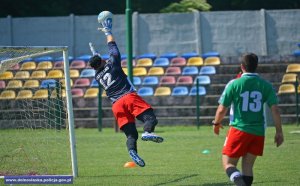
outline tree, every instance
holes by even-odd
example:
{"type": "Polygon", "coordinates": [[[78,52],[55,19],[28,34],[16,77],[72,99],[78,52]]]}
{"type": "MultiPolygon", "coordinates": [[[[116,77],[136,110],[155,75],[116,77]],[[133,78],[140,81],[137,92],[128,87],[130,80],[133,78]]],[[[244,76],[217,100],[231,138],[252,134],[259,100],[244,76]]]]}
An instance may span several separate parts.
{"type": "Polygon", "coordinates": [[[165,8],[160,11],[161,13],[176,12],[191,12],[195,10],[202,11],[208,11],[212,8],[211,5],[206,2],[206,0],[183,0],[178,3],[173,3],[169,5],[169,6],[165,8]]]}

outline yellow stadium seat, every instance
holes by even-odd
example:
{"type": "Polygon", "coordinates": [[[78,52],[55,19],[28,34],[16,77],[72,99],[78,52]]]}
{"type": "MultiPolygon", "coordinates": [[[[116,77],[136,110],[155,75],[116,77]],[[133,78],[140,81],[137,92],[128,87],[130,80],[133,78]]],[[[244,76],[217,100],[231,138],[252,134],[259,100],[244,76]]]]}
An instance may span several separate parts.
{"type": "Polygon", "coordinates": [[[16,95],[15,91],[13,90],[5,90],[1,92],[0,96],[0,100],[15,99],[16,95]]]}
{"type": "Polygon", "coordinates": [[[288,74],[284,74],[281,82],[284,83],[289,83],[296,82],[297,76],[297,74],[295,73],[286,73],[288,74]]]}
{"type": "Polygon", "coordinates": [[[84,98],[93,98],[97,97],[99,92],[99,88],[88,88],[85,93],[84,96],[84,98]]]}
{"type": "Polygon", "coordinates": [[[101,97],[107,97],[106,91],[103,90],[102,93],[101,97]]]}
{"type": "Polygon", "coordinates": [[[6,87],[7,89],[14,88],[20,88],[24,85],[23,84],[21,80],[10,80],[7,85],[6,87]]]}
{"type": "Polygon", "coordinates": [[[63,78],[64,75],[62,70],[57,69],[55,70],[50,70],[48,73],[47,78],[63,78]]]}
{"type": "Polygon", "coordinates": [[[53,67],[53,65],[51,61],[41,61],[43,62],[39,62],[36,68],[36,70],[46,70],[54,68],[53,67]]]}
{"type": "Polygon", "coordinates": [[[77,78],[81,75],[80,74],[79,70],[75,69],[71,69],[70,72],[70,77],[73,78],[77,78]]]}
{"type": "Polygon", "coordinates": [[[128,75],[128,69],[126,67],[122,67],[123,72],[127,75],[128,75]]]}
{"type": "Polygon", "coordinates": [[[149,70],[148,75],[164,75],[164,71],[163,67],[151,67],[149,70]]]}
{"type": "Polygon", "coordinates": [[[33,97],[33,94],[31,90],[23,90],[19,91],[17,96],[16,99],[29,99],[33,97]]]}
{"type": "Polygon", "coordinates": [[[34,99],[47,99],[48,97],[48,90],[46,89],[40,89],[36,91],[33,96],[34,99]]]}
{"type": "Polygon", "coordinates": [[[38,88],[40,85],[38,80],[28,80],[26,81],[25,82],[23,86],[25,87],[23,88],[38,88]]]}
{"type": "Polygon", "coordinates": [[[145,67],[137,67],[133,68],[133,75],[136,76],[143,76],[147,75],[147,71],[145,67]]]}
{"type": "Polygon", "coordinates": [[[294,84],[281,84],[278,91],[278,94],[284,94],[295,93],[295,88],[294,84]]]}
{"type": "MultiPolygon", "coordinates": [[[[65,87],[66,84],[65,79],[60,79],[59,82],[60,82],[62,87],[65,87]]],[[[74,80],[70,79],[70,84],[71,88],[73,85],[73,81],[74,80]]]]}
{"type": "Polygon", "coordinates": [[[300,64],[290,64],[287,66],[286,73],[297,72],[295,73],[300,72],[300,64]]]}
{"type": "MultiPolygon", "coordinates": [[[[65,89],[61,89],[61,92],[58,92],[60,95],[61,93],[60,97],[66,97],[66,90],[65,89]]],[[[49,97],[53,98],[57,98],[57,92],[56,90],[54,90],[51,92],[51,96],[49,97]]]]}
{"type": "Polygon", "coordinates": [[[4,80],[7,79],[12,79],[14,76],[12,72],[10,71],[6,71],[0,74],[0,79],[4,80]]]}
{"type": "Polygon", "coordinates": [[[43,70],[36,70],[37,71],[33,71],[31,74],[30,78],[35,79],[41,79],[46,78],[46,72],[43,70]]]}
{"type": "Polygon", "coordinates": [[[137,62],[136,66],[152,66],[153,64],[153,62],[151,58],[141,58],[137,60],[137,62]]]}
{"type": "Polygon", "coordinates": [[[187,66],[202,66],[203,64],[203,58],[201,57],[190,57],[187,62],[187,66]]]}
{"type": "Polygon", "coordinates": [[[15,75],[15,79],[26,79],[30,78],[30,74],[29,71],[17,71],[15,75]]]}
{"type": "Polygon", "coordinates": [[[211,66],[214,65],[220,65],[221,62],[219,57],[207,57],[206,59],[205,57],[204,64],[205,65],[211,66]]]}
{"type": "Polygon", "coordinates": [[[155,91],[154,96],[166,96],[171,95],[171,88],[169,87],[158,87],[155,91]]]}
{"type": "Polygon", "coordinates": [[[20,70],[35,70],[36,68],[36,63],[33,61],[27,61],[29,62],[25,62],[21,65],[20,70]]]}

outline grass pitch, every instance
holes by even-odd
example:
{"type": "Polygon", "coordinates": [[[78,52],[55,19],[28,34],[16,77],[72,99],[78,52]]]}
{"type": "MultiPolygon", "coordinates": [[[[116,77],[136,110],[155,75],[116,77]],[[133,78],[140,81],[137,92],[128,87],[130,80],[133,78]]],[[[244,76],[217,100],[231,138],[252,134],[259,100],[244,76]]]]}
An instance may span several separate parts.
{"type": "MultiPolygon", "coordinates": [[[[131,161],[126,148],[126,139],[124,133],[115,133],[112,128],[105,128],[102,132],[98,132],[97,129],[76,129],[76,135],[79,177],[74,179],[74,185],[83,186],[151,186],[171,186],[176,185],[211,186],[232,185],[222,168],[221,161],[221,151],[228,127],[224,127],[219,136],[214,135],[211,127],[206,126],[202,126],[198,131],[196,127],[173,126],[175,127],[157,127],[156,132],[165,138],[164,142],[160,144],[138,140],[138,148],[139,154],[146,162],[146,167],[124,168],[123,166],[127,161],[131,161]],[[209,153],[201,153],[205,150],[209,151],[209,153]]],[[[277,148],[274,143],[274,135],[275,131],[274,127],[268,127],[266,136],[264,156],[257,159],[254,169],[255,176],[253,185],[271,186],[294,185],[300,185],[300,133],[289,133],[292,131],[300,131],[300,127],[293,125],[283,125],[285,141],[281,147],[277,148]]],[[[0,185],[3,185],[3,180],[1,180],[0,185]]],[[[141,127],[139,131],[141,135],[141,127]]]]}

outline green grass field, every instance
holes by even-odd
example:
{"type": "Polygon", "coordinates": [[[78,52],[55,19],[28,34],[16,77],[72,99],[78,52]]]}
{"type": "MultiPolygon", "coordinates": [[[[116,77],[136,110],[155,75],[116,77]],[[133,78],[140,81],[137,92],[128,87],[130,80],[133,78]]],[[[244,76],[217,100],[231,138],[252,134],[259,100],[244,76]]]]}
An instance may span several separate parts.
{"type": "MultiPolygon", "coordinates": [[[[127,161],[131,161],[125,146],[126,140],[124,133],[115,133],[112,128],[107,128],[100,132],[95,129],[76,129],[76,133],[79,177],[74,179],[74,185],[83,186],[118,186],[154,186],[193,185],[212,186],[231,185],[221,166],[221,151],[228,127],[221,131],[221,136],[214,136],[211,127],[203,126],[198,131],[196,127],[157,127],[156,132],[165,138],[164,143],[158,144],[151,142],[138,141],[138,148],[140,156],[146,161],[146,167],[124,168],[123,166],[127,161]],[[203,154],[202,150],[209,150],[210,154],[203,154]]],[[[280,186],[285,185],[300,185],[300,134],[292,134],[291,131],[300,131],[300,127],[293,125],[286,125],[283,127],[285,135],[285,142],[281,147],[277,148],[273,142],[274,132],[274,127],[268,127],[265,147],[264,156],[257,159],[254,169],[255,175],[253,185],[276,185],[280,186]]],[[[1,180],[0,185],[4,184],[1,180]]]]}

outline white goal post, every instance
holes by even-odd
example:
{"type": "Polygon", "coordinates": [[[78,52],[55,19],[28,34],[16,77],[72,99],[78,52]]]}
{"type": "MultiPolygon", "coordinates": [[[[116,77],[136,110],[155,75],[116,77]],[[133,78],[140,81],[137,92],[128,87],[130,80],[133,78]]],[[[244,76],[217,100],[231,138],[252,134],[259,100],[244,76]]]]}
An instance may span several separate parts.
{"type": "MultiPolygon", "coordinates": [[[[0,143],[8,142],[12,139],[10,144],[0,144],[0,165],[0,178],[5,178],[6,175],[10,176],[19,175],[56,175],[55,170],[59,170],[58,164],[63,163],[66,155],[70,155],[70,173],[65,174],[58,171],[58,175],[69,175],[74,177],[78,177],[76,147],[72,99],[69,63],[68,47],[64,46],[0,46],[0,76],[9,70],[14,74],[21,70],[11,70],[17,64],[22,64],[27,59],[32,59],[32,61],[37,58],[50,55],[57,58],[62,57],[63,65],[63,70],[64,78],[55,80],[59,83],[59,96],[50,99],[50,97],[43,99],[26,98],[24,99],[1,99],[0,116],[0,143]],[[29,165],[28,170],[18,172],[15,170],[9,171],[11,167],[21,164],[17,159],[18,155],[22,155],[22,161],[26,160],[35,167],[42,165],[44,170],[40,173],[29,165]],[[34,136],[38,136],[32,142],[30,149],[26,149],[27,142],[22,143],[15,141],[17,137],[22,141],[33,139],[34,136]],[[68,153],[64,154],[59,154],[62,147],[67,148],[68,153]],[[55,166],[51,167],[51,158],[53,157],[60,160],[54,162],[55,166]],[[61,117],[58,120],[63,120],[63,124],[57,123],[57,117],[61,117]],[[32,151],[37,151],[36,157],[31,157],[31,153],[36,153],[32,151]],[[61,112],[59,116],[53,115],[53,112],[61,112]],[[17,145],[10,150],[4,148],[15,145],[17,145]],[[65,95],[62,97],[62,86],[64,87],[65,95]],[[43,155],[48,156],[49,161],[44,159],[43,155]],[[57,147],[64,143],[69,143],[65,146],[57,147]],[[47,153],[48,148],[51,151],[55,147],[56,149],[47,153]],[[34,162],[33,158],[37,159],[38,163],[34,162]],[[12,166],[9,166],[10,163],[16,163],[12,166]],[[36,144],[43,143],[41,147],[36,144]],[[64,81],[64,85],[62,85],[61,81],[64,81]],[[59,130],[55,127],[59,125],[59,130]],[[13,139],[11,135],[16,135],[13,139]],[[60,108],[58,111],[54,109],[60,108]],[[40,152],[45,154],[37,154],[40,152]],[[11,117],[9,113],[12,113],[11,117]],[[64,108],[59,107],[64,106],[64,108]]],[[[9,81],[17,79],[14,77],[10,79],[2,79],[7,85],[9,81]]],[[[12,90],[18,92],[27,88],[21,87],[17,89],[12,90]]],[[[50,90],[58,94],[57,86],[50,90]]],[[[30,89],[33,92],[41,88],[37,86],[36,90],[30,89]]],[[[6,90],[7,89],[0,89],[0,93],[6,90]]],[[[37,79],[41,82],[43,80],[37,79]]],[[[63,170],[67,168],[60,168],[63,170]]]]}

